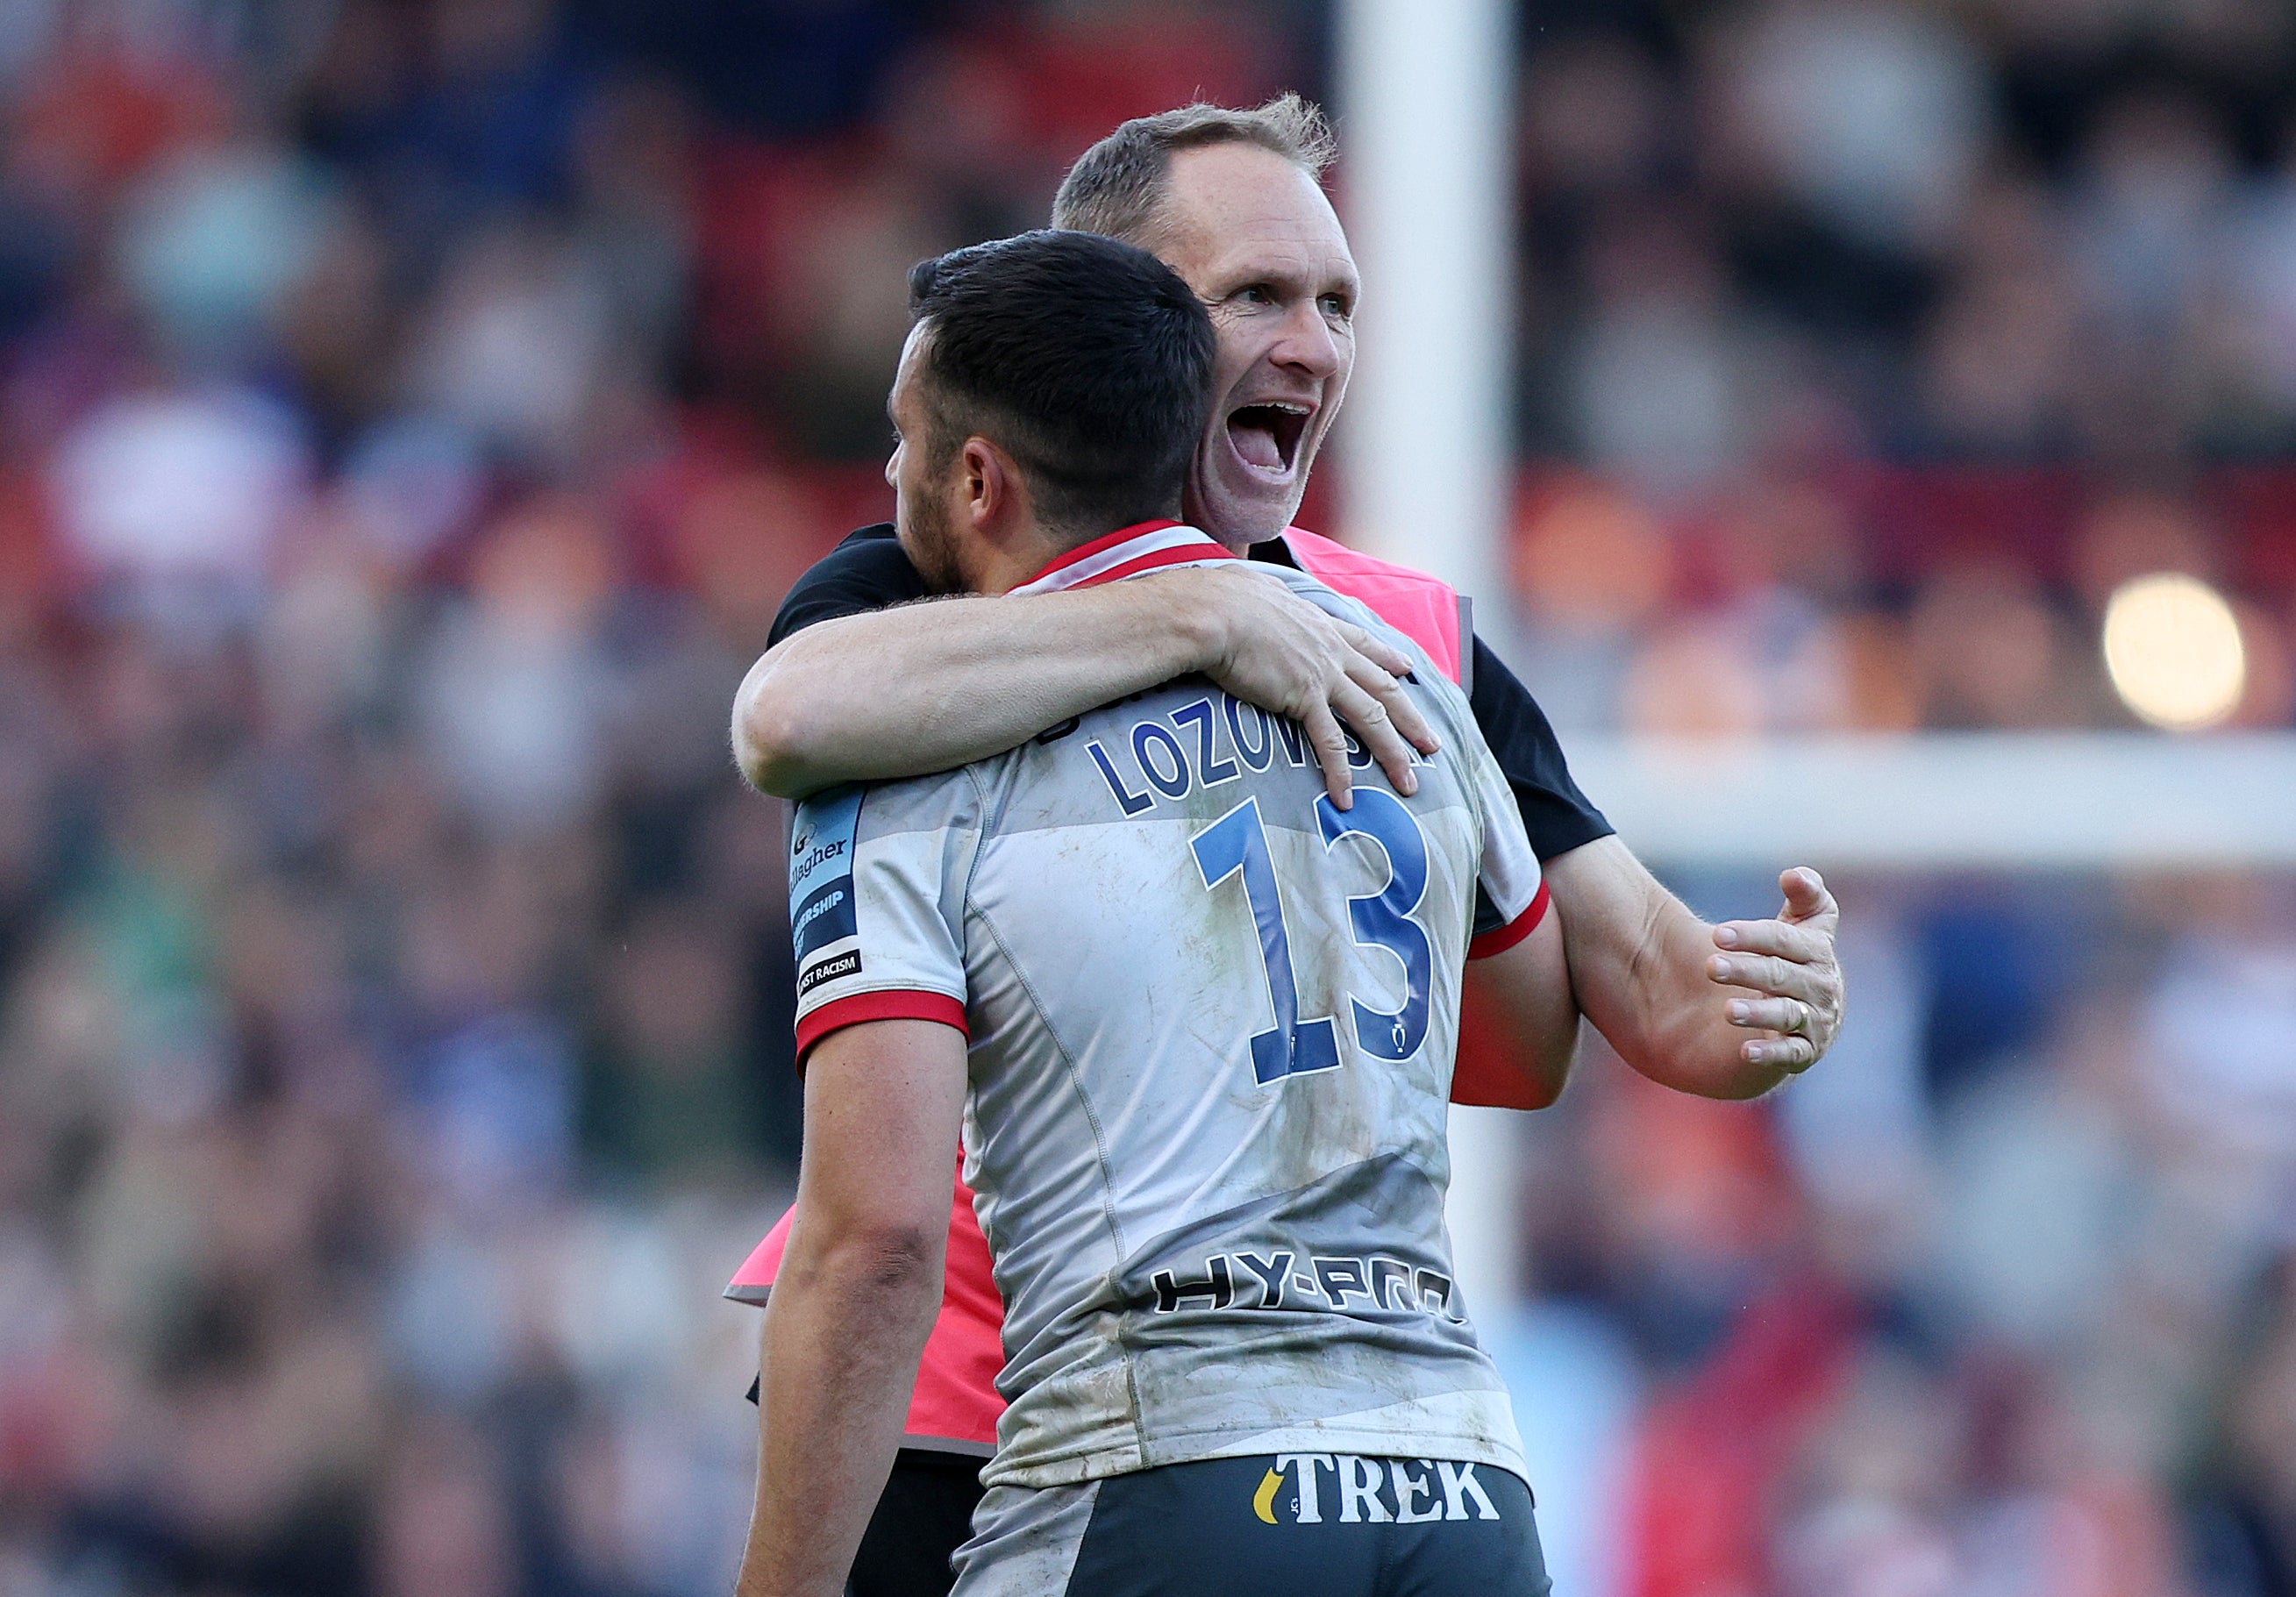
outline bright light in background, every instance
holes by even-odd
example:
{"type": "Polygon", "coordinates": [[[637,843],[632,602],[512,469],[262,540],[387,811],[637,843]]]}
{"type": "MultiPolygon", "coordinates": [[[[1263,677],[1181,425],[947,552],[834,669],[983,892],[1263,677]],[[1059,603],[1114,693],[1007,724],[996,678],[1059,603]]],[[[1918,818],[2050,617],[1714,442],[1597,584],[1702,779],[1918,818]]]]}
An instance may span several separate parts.
{"type": "Polygon", "coordinates": [[[2116,691],[2133,713],[2154,725],[2181,732],[2219,723],[2239,705],[2248,672],[2238,622],[2226,601],[2208,585],[2185,574],[2163,572],[2134,578],[2115,590],[2106,610],[2103,643],[2108,670],[2116,691]]]}

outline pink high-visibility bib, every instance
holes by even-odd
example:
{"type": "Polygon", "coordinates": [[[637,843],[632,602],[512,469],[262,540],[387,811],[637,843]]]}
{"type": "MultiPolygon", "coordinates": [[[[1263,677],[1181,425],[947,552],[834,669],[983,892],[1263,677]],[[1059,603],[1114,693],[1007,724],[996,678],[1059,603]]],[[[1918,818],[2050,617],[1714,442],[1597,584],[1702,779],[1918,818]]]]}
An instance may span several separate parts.
{"type": "MultiPolygon", "coordinates": [[[[948,1236],[943,1301],[922,1360],[905,1429],[904,1445],[988,1456],[995,1449],[998,1417],[1005,1405],[993,1385],[1006,1359],[1001,1339],[1003,1306],[994,1279],[990,1253],[974,1212],[972,1192],[959,1175],[955,1180],[948,1236]]],[[[796,1214],[792,1207],[751,1253],[724,1292],[727,1298],[763,1306],[780,1269],[796,1214]]]]}
{"type": "Polygon", "coordinates": [[[1335,591],[1361,602],[1392,627],[1411,637],[1455,683],[1466,689],[1472,686],[1464,673],[1471,630],[1465,597],[1436,577],[1358,552],[1295,526],[1282,535],[1301,569],[1335,591]]]}

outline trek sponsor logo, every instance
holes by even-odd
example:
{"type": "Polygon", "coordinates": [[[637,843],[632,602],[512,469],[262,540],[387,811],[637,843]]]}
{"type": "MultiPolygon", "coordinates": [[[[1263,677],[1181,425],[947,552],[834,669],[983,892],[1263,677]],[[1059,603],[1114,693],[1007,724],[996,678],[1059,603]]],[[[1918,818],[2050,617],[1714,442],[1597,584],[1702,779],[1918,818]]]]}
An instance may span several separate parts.
{"type": "MultiPolygon", "coordinates": [[[[1089,740],[1084,748],[1123,815],[1136,815],[1165,800],[1180,801],[1195,790],[1214,788],[1239,779],[1245,771],[1266,772],[1280,758],[1294,768],[1315,764],[1314,752],[1300,725],[1223,693],[1200,698],[1163,716],[1141,719],[1113,741],[1114,751],[1099,739],[1089,740]]],[[[1351,733],[1348,735],[1348,764],[1359,769],[1371,765],[1371,755],[1351,733]]]]}
{"type": "Polygon", "coordinates": [[[1446,1460],[1403,1460],[1324,1454],[1276,1454],[1252,1496],[1254,1516],[1266,1524],[1426,1523],[1440,1520],[1500,1519],[1498,1508],[1475,1475],[1476,1464],[1446,1460]]]}
{"type": "Polygon", "coordinates": [[[1314,1312],[1356,1312],[1357,1304],[1372,1310],[1430,1314],[1457,1321],[1449,1309],[1455,1284],[1450,1277],[1387,1257],[1301,1256],[1293,1250],[1276,1250],[1267,1256],[1249,1251],[1210,1256],[1200,1274],[1185,1275],[1160,1269],[1150,1277],[1157,1314],[1194,1310],[1249,1312],[1285,1308],[1314,1312]]]}

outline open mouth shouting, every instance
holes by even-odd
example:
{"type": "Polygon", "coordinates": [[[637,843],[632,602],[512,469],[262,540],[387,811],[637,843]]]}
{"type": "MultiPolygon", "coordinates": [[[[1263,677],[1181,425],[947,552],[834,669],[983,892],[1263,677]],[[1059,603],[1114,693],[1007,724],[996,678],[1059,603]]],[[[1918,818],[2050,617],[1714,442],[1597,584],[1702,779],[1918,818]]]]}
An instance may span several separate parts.
{"type": "Polygon", "coordinates": [[[1230,405],[1216,414],[1199,447],[1188,497],[1187,512],[1212,536],[1234,547],[1278,535],[1295,515],[1314,464],[1324,430],[1331,418],[1319,394],[1267,394],[1264,385],[1240,386],[1243,391],[1230,390],[1230,405]]]}
{"type": "Polygon", "coordinates": [[[1313,405],[1291,400],[1269,400],[1240,405],[1228,414],[1226,430],[1231,450],[1248,472],[1272,486],[1288,484],[1299,463],[1300,446],[1316,411],[1313,405]]]}

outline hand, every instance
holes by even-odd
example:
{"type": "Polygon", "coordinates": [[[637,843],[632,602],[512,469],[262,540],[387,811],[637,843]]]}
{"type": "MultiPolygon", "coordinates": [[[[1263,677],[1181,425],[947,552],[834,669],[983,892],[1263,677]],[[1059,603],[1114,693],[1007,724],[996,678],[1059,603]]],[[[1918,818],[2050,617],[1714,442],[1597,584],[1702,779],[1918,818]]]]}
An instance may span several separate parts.
{"type": "Polygon", "coordinates": [[[1441,745],[1398,680],[1415,667],[1412,657],[1357,627],[1336,619],[1267,576],[1226,563],[1143,579],[1169,586],[1194,619],[1208,628],[1210,658],[1203,668],[1219,686],[1240,699],[1300,723],[1312,744],[1334,806],[1344,811],[1353,804],[1345,721],[1401,795],[1416,792],[1412,751],[1431,756],[1441,745]]]}
{"type": "Polygon", "coordinates": [[[1838,1034],[1844,1011],[1844,981],[1834,951],[1839,916],[1837,904],[1816,870],[1798,866],[1783,872],[1779,880],[1786,902],[1776,919],[1726,922],[1713,929],[1713,942],[1725,952],[1709,961],[1708,976],[1719,985],[1752,989],[1757,997],[1733,997],[1726,1005],[1730,1023],[1761,1034],[1740,1048],[1745,1061],[1799,1073],[1822,1058],[1838,1034]]]}

